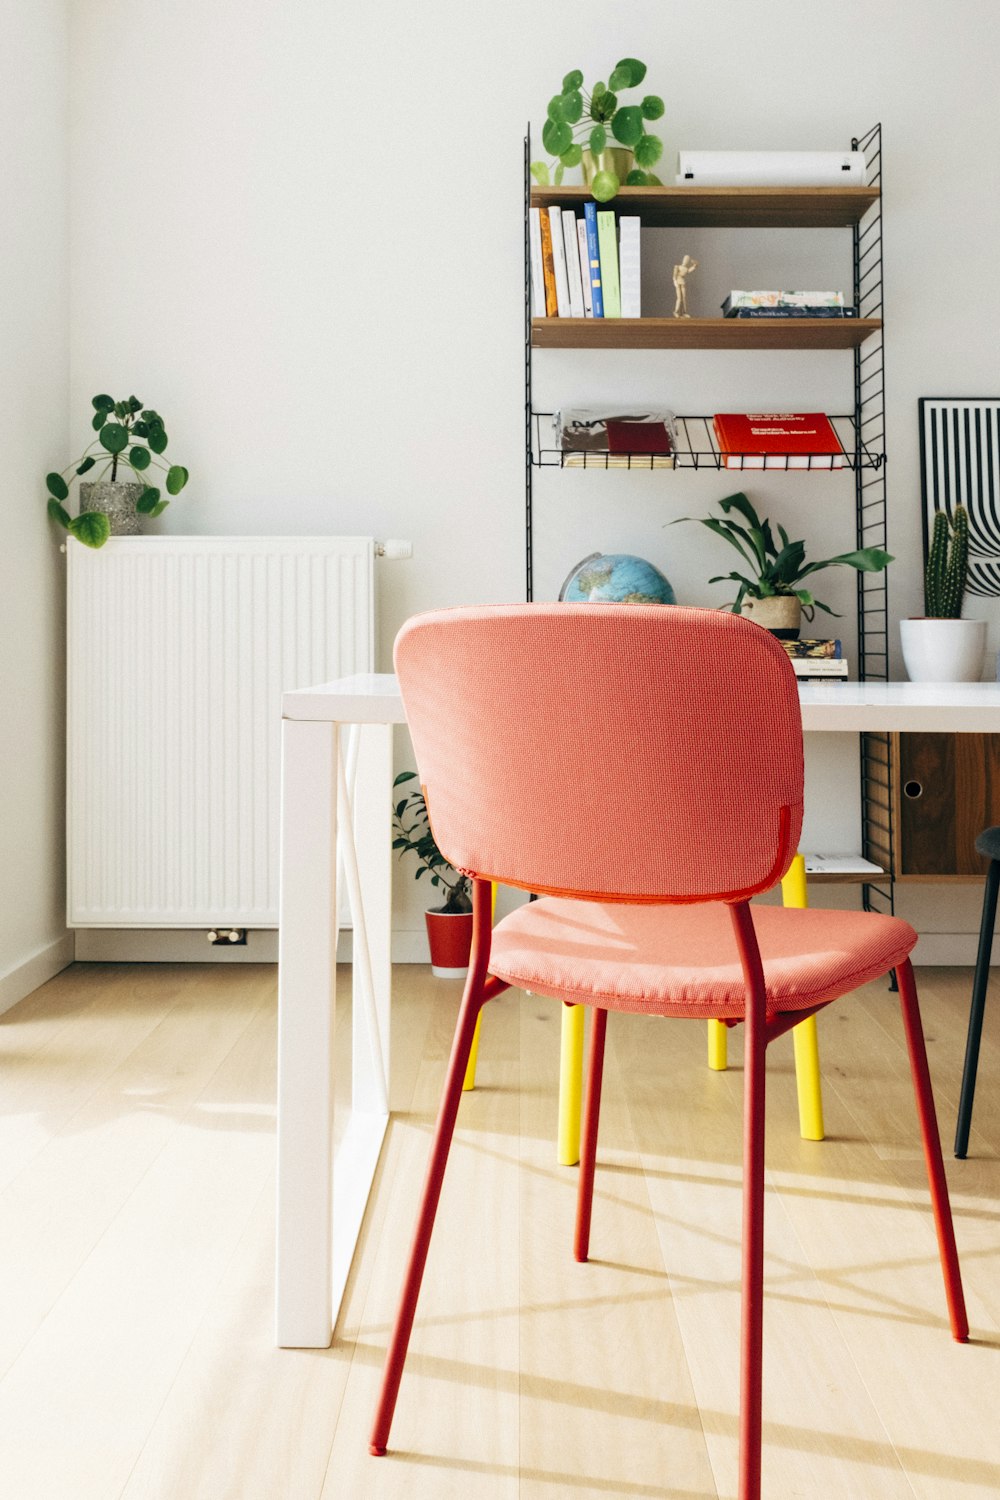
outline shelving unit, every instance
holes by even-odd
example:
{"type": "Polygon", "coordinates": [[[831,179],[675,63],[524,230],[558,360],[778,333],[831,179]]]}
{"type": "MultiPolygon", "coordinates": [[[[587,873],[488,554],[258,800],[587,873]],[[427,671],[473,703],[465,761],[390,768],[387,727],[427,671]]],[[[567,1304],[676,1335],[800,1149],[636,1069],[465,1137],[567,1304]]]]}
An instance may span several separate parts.
{"type": "MultiPolygon", "coordinates": [[[[622,188],[608,208],[640,217],[643,228],[686,227],[737,229],[850,229],[853,255],[853,317],[841,319],[742,319],[708,318],[568,319],[532,317],[530,290],[530,207],[582,209],[590,194],[584,186],[535,188],[530,177],[530,131],[524,140],[525,512],[526,598],[534,595],[534,477],[536,470],[567,467],[566,455],[546,441],[552,414],[535,410],[531,399],[534,351],[563,349],[648,350],[851,350],[854,367],[854,410],[831,418],[844,449],[844,467],[854,475],[856,546],[887,546],[883,330],[881,126],[877,125],[850,144],[866,158],[866,185],[845,187],[686,187],[622,188]]],[[[888,872],[884,881],[864,884],[864,903],[867,909],[893,910],[894,833],[893,759],[888,735],[862,735],[861,764],[863,854],[888,872]]],[[[858,678],[885,681],[888,676],[888,612],[886,570],[857,574],[858,678]]],[[[679,417],[674,468],[719,471],[723,464],[708,415],[679,417]]],[[[649,454],[616,456],[615,468],[658,469],[649,454]]],[[[770,455],[766,471],[746,463],[748,473],[803,472],[770,455]]],[[[571,467],[609,468],[606,456],[590,454],[571,467]]],[[[816,455],[808,467],[830,469],[829,457],[816,455]]]]}

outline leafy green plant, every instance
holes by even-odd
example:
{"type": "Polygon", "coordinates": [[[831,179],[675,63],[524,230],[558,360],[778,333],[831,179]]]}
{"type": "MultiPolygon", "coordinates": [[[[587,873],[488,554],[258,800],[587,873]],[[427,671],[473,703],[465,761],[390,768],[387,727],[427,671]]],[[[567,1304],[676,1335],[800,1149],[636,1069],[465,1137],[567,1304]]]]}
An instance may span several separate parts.
{"type": "Polygon", "coordinates": [[[159,487],[148,483],[147,471],[158,469],[164,472],[164,486],[169,496],[177,496],[187,483],[189,471],[182,466],[168,463],[161,458],[169,442],[162,417],[154,409],[146,409],[136,396],[116,402],[110,395],[100,394],[91,399],[94,412],[91,425],[97,435],[90,443],[79,461],[60,472],[50,472],[46,477],[49,516],[83,543],[94,548],[102,547],[109,535],[109,519],[103,512],[83,511],[73,518],[64,506],[74,479],[91,473],[100,465],[92,480],[118,481],[120,466],[129,469],[132,476],[146,486],[136,503],[137,512],[155,517],[162,513],[170,501],[162,498],[159,487]]]}
{"type": "MultiPolygon", "coordinates": [[[[551,166],[542,160],[531,163],[531,172],[539,186],[560,185],[565,168],[580,165],[585,145],[596,159],[609,146],[617,145],[633,150],[636,164],[624,179],[627,186],[660,185],[660,180],[648,170],[658,162],[664,147],[659,137],[646,131],[646,121],[659,119],[665,110],[662,98],[648,93],[636,104],[620,104],[619,92],[639,85],[646,76],[646,65],[635,58],[623,58],[617,63],[607,82],[597,81],[588,93],[583,83],[583,73],[577,69],[564,76],[561,92],[550,100],[542,133],[543,146],[556,159],[551,166]]],[[[613,198],[621,185],[615,172],[599,170],[591,182],[592,197],[603,202],[613,198]]]]}
{"type": "Polygon", "coordinates": [[[708,582],[732,581],[740,586],[731,607],[733,613],[739,613],[745,597],[761,599],[782,595],[793,595],[800,600],[806,620],[812,620],[816,608],[835,616],[835,611],[814,597],[809,589],[798,586],[806,577],[834,566],[849,566],[859,571],[876,572],[883,570],[894,558],[879,548],[865,548],[820,561],[805,563],[805,542],[790,540],[782,525],[776,526],[781,545],[775,543],[769,520],[760,518],[745,494],[738,493],[718,501],[725,518],[679,518],[685,521],[695,519],[729,543],[749,565],[749,573],[735,571],[713,577],[708,582]],[[745,525],[731,517],[735,510],[745,525]]]}
{"type": "MultiPolygon", "coordinates": [[[[431,829],[423,793],[417,789],[393,805],[393,849],[400,850],[400,859],[405,852],[413,852],[420,863],[415,876],[417,880],[429,873],[431,886],[440,888],[445,897],[442,911],[451,914],[472,912],[470,877],[459,874],[440,852],[431,829]]],[[[414,771],[404,771],[395,778],[394,788],[417,777],[414,771]]]]}
{"type": "Polygon", "coordinates": [[[957,619],[961,617],[963,600],[967,583],[968,561],[968,513],[964,506],[957,505],[950,519],[945,511],[939,511],[935,514],[924,580],[925,614],[928,618],[957,619]]]}

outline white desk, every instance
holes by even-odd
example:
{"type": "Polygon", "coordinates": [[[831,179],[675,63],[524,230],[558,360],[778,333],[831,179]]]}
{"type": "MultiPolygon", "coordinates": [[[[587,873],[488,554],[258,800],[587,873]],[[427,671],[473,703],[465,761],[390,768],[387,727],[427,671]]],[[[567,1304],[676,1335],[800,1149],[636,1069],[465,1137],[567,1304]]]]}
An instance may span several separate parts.
{"type": "MultiPolygon", "coordinates": [[[[276,1339],[284,1347],[328,1347],[385,1135],[389,1112],[392,726],[405,720],[394,676],[373,673],[283,695],[282,825],[279,962],[279,1036],[276,1339]],[[332,1054],[336,985],[337,896],[336,887],[338,830],[350,832],[340,730],[341,725],[359,725],[352,838],[341,839],[354,919],[353,1093],[350,1122],[334,1163],[332,1148],[333,1093],[332,1054]]],[[[813,683],[800,685],[804,730],[830,732],[1000,732],[1000,684],[813,683]]]]}

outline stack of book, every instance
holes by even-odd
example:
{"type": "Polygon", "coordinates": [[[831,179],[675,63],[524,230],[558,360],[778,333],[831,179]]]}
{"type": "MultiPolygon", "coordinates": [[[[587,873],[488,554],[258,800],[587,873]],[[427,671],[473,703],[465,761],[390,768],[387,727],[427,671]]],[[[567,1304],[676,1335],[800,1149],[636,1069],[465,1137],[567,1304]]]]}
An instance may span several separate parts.
{"type": "Polygon", "coordinates": [[[846,301],[842,291],[754,291],[732,290],[721,306],[725,318],[843,318],[856,316],[856,309],[846,301]]]}
{"type": "Polygon", "coordinates": [[[845,460],[844,450],[827,416],[822,413],[717,413],[712,420],[724,467],[742,469],[761,468],[827,470],[843,468],[845,460]]]}
{"type": "Polygon", "coordinates": [[[800,638],[795,640],[782,640],[781,644],[791,659],[794,671],[799,680],[845,680],[849,677],[848,662],[843,658],[841,641],[836,639],[800,638]]]}
{"type": "Polygon", "coordinates": [[[637,317],[641,315],[640,276],[640,217],[623,215],[617,222],[613,211],[598,210],[595,202],[585,203],[583,219],[570,209],[531,207],[529,217],[532,310],[535,317],[586,318],[637,317]]]}
{"type": "Polygon", "coordinates": [[[673,469],[675,462],[676,438],[674,413],[666,409],[647,410],[634,408],[577,409],[558,411],[554,417],[555,442],[562,454],[563,467],[673,469]]]}

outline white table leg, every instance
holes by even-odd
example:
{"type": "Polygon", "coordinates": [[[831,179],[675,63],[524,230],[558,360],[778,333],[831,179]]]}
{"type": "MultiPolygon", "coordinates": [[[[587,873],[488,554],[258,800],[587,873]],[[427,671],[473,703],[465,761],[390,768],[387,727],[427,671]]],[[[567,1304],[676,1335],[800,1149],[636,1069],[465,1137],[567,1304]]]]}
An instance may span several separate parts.
{"type": "Polygon", "coordinates": [[[332,1193],[333,1052],[336,970],[336,724],[284,720],[282,729],[281,854],[280,889],[276,1282],[276,1342],[283,1347],[328,1347],[333,1324],[331,1265],[332,1193]]]}
{"type": "Polygon", "coordinates": [[[391,1102],[389,1098],[392,874],[391,825],[392,789],[392,726],[384,724],[361,725],[354,796],[354,835],[364,921],[354,916],[353,940],[356,946],[364,933],[367,943],[380,1046],[375,1050],[371,1044],[368,1025],[371,1012],[359,990],[362,971],[355,951],[354,972],[352,1091],[352,1111],[384,1115],[391,1102]],[[386,1081],[376,1078],[374,1055],[379,1050],[386,1081]]]}

